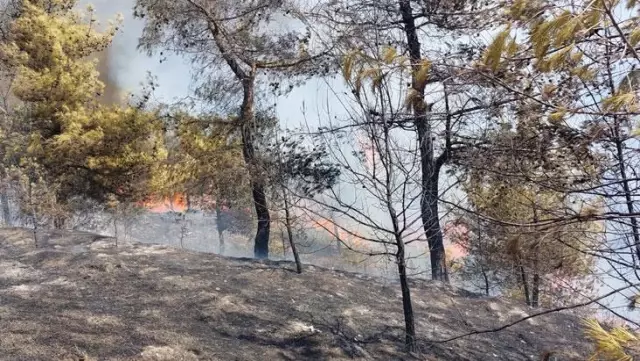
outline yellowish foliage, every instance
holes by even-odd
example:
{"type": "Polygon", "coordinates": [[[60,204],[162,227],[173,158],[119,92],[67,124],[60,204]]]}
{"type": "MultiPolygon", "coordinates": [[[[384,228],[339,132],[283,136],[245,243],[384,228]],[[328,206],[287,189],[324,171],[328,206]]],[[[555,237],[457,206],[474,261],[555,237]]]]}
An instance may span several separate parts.
{"type": "Polygon", "coordinates": [[[567,63],[567,60],[572,58],[571,55],[571,51],[573,50],[573,46],[567,46],[549,56],[548,60],[548,64],[550,69],[556,69],[567,63]]]}
{"type": "Polygon", "coordinates": [[[96,31],[92,12],[73,12],[75,1],[67,0],[25,1],[23,11],[13,24],[9,43],[2,45],[0,51],[6,62],[16,69],[14,92],[17,98],[24,102],[24,121],[28,123],[29,134],[15,135],[27,139],[23,150],[15,149],[19,156],[31,159],[41,165],[43,176],[51,186],[58,182],[66,194],[60,194],[59,201],[79,191],[78,185],[90,181],[89,191],[97,193],[86,195],[101,197],[107,192],[123,195],[148,191],[147,182],[166,155],[163,130],[156,113],[132,108],[107,107],[98,103],[98,95],[104,91],[104,85],[99,79],[95,61],[88,60],[89,56],[109,46],[115,31],[115,26],[103,33],[96,31]]]}
{"type": "Polygon", "coordinates": [[[557,86],[553,84],[545,84],[543,87],[541,94],[543,100],[545,100],[549,98],[553,95],[557,88],[557,86]]]}
{"type": "Polygon", "coordinates": [[[593,80],[596,74],[594,70],[588,66],[578,66],[571,69],[571,74],[578,77],[579,78],[584,81],[588,81],[593,80]]]}
{"type": "Polygon", "coordinates": [[[564,109],[562,109],[554,112],[549,115],[549,119],[554,122],[557,122],[562,121],[567,113],[568,112],[564,109]]]}
{"type": "Polygon", "coordinates": [[[371,81],[372,85],[372,90],[375,91],[380,84],[382,80],[383,76],[382,69],[379,67],[373,67],[367,68],[362,70],[358,75],[359,84],[361,85],[363,81],[367,80],[371,81]]]}
{"type": "Polygon", "coordinates": [[[383,56],[382,57],[383,61],[387,64],[392,64],[394,61],[397,55],[396,49],[392,47],[386,47],[383,52],[383,56]]]}
{"type": "Polygon", "coordinates": [[[406,109],[411,109],[412,105],[413,107],[414,102],[419,100],[420,96],[419,94],[415,89],[411,88],[408,92],[405,98],[405,104],[406,109]]]}
{"type": "Polygon", "coordinates": [[[602,14],[600,10],[598,9],[593,9],[584,13],[582,18],[584,26],[587,29],[591,29],[599,24],[602,18],[602,14]]]}
{"type": "Polygon", "coordinates": [[[632,350],[637,350],[640,345],[638,336],[624,327],[615,327],[610,330],[605,330],[596,319],[589,319],[585,321],[586,332],[586,336],[593,342],[595,350],[589,360],[610,361],[633,361],[634,359],[630,352],[632,350]]]}
{"type": "Polygon", "coordinates": [[[640,41],[640,28],[635,28],[630,34],[628,39],[629,41],[632,46],[636,46],[640,41]]]}
{"type": "Polygon", "coordinates": [[[502,55],[505,50],[511,29],[508,25],[505,29],[498,33],[492,42],[487,48],[484,54],[484,62],[491,70],[495,72],[499,66],[502,55]]]}
{"type": "Polygon", "coordinates": [[[250,193],[248,183],[248,174],[244,164],[241,145],[238,141],[230,141],[229,134],[234,125],[223,119],[213,119],[201,118],[184,114],[177,114],[178,126],[176,135],[179,142],[177,149],[171,149],[173,153],[169,155],[171,165],[164,168],[165,183],[169,191],[177,189],[192,194],[204,194],[212,196],[216,199],[232,199],[237,202],[250,193]]]}
{"type": "MultiPolygon", "coordinates": [[[[599,242],[599,238],[593,231],[596,225],[592,221],[581,224],[565,225],[549,228],[538,226],[534,223],[556,218],[559,211],[569,206],[562,192],[553,192],[547,188],[521,182],[513,182],[506,178],[491,174],[473,173],[464,187],[469,200],[475,210],[484,216],[502,222],[490,228],[494,256],[501,257],[502,267],[509,270],[522,266],[530,272],[536,272],[543,278],[556,275],[560,272],[566,278],[583,277],[593,266],[595,258],[582,253],[599,242]],[[568,245],[560,248],[559,244],[568,245]],[[560,263],[562,268],[556,268],[560,263]]],[[[549,304],[559,295],[549,294],[543,289],[540,295],[541,305],[549,304]]],[[[520,283],[512,283],[515,294],[521,294],[522,290],[520,283]]],[[[518,168],[527,166],[518,162],[518,168]]],[[[542,287],[548,287],[543,281],[542,287]]],[[[555,114],[559,119],[562,114],[555,114]]]]}
{"type": "Polygon", "coordinates": [[[354,64],[356,60],[357,52],[349,52],[344,58],[342,64],[342,68],[343,76],[346,81],[350,81],[352,78],[352,73],[354,64]]]}
{"type": "Polygon", "coordinates": [[[427,81],[430,69],[432,64],[431,61],[425,59],[421,61],[417,68],[415,72],[415,82],[419,84],[423,84],[427,81]]]}
{"type": "Polygon", "coordinates": [[[603,106],[606,110],[613,111],[618,111],[624,109],[630,109],[632,110],[637,108],[637,104],[635,94],[636,93],[631,92],[616,94],[610,97],[606,98],[603,102],[603,106]]]}
{"type": "Polygon", "coordinates": [[[527,0],[515,0],[512,4],[509,10],[509,14],[511,18],[515,19],[519,19],[525,9],[527,4],[527,0]]]}

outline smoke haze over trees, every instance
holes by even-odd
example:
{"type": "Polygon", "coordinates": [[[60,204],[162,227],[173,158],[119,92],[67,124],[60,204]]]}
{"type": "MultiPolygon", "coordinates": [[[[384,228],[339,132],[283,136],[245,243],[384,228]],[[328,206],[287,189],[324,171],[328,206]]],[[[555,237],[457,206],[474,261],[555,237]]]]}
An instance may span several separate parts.
{"type": "MultiPolygon", "coordinates": [[[[88,229],[111,233],[118,240],[156,241],[226,255],[295,260],[298,274],[308,262],[374,273],[398,280],[406,352],[416,353],[426,326],[416,322],[411,288],[415,279],[426,278],[492,296],[508,297],[537,312],[568,310],[612,317],[625,326],[611,330],[590,319],[584,327],[602,359],[625,359],[626,347],[636,348],[640,319],[634,310],[640,293],[640,232],[638,222],[639,115],[640,5],[634,1],[604,0],[571,2],[510,0],[503,2],[398,0],[286,1],[133,0],[126,2],[124,18],[111,13],[113,4],[99,1],[95,8],[73,0],[3,0],[0,16],[1,108],[0,113],[0,203],[5,224],[31,228],[35,248],[42,245],[37,235],[44,230],[88,229]]],[[[459,330],[460,338],[493,330],[459,330]]]]}

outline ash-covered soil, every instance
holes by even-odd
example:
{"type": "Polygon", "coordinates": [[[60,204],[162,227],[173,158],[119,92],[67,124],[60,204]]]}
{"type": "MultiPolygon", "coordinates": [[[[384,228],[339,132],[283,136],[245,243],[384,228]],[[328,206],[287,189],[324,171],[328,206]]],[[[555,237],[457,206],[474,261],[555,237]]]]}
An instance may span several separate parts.
{"type": "Polygon", "coordinates": [[[539,360],[544,351],[577,352],[583,356],[588,347],[583,338],[579,320],[571,315],[555,314],[526,321],[500,332],[472,336],[448,343],[432,342],[474,330],[490,328],[521,318],[531,311],[506,300],[478,297],[434,282],[422,281],[411,282],[421,353],[410,356],[402,352],[403,326],[399,287],[392,281],[307,266],[303,275],[294,273],[289,262],[257,262],[252,260],[223,258],[212,254],[188,252],[166,246],[127,244],[115,248],[112,239],[79,232],[54,232],[39,235],[40,247],[35,248],[30,230],[0,229],[0,360],[143,360],[147,361],[216,360],[539,360]]]}

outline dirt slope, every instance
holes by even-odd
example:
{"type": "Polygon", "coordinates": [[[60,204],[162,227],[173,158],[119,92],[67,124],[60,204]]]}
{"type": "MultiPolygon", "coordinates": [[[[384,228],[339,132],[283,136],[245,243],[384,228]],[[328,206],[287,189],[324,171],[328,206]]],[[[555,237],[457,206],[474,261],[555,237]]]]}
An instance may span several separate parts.
{"type": "MultiPolygon", "coordinates": [[[[39,235],[41,247],[35,250],[29,230],[3,229],[0,233],[0,360],[372,360],[394,360],[411,359],[402,353],[402,319],[397,285],[390,281],[311,267],[302,276],[291,272],[291,264],[224,258],[209,254],[190,253],[168,247],[136,244],[114,248],[112,240],[85,233],[52,233],[39,235]]],[[[477,329],[489,328],[522,317],[527,311],[503,300],[474,297],[436,283],[421,281],[412,284],[422,360],[538,360],[544,350],[585,350],[577,320],[569,315],[554,315],[527,321],[499,333],[479,335],[444,344],[429,342],[477,329]]]]}

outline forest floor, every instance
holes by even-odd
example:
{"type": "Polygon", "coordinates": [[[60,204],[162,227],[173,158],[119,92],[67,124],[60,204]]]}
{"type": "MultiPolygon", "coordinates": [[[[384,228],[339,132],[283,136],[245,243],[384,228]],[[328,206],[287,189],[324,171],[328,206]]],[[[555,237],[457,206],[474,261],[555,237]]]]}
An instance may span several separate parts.
{"type": "Polygon", "coordinates": [[[525,321],[499,332],[479,334],[442,344],[436,341],[472,331],[494,328],[526,316],[531,311],[508,300],[481,297],[434,282],[419,280],[412,281],[412,294],[421,354],[409,356],[403,352],[403,321],[399,286],[395,281],[309,266],[301,276],[293,272],[291,263],[228,258],[205,253],[188,252],[166,246],[142,244],[122,244],[115,248],[113,239],[80,232],[52,232],[38,235],[39,247],[35,248],[32,234],[28,229],[0,229],[0,360],[76,360],[138,360],[142,361],[227,360],[539,360],[545,351],[561,351],[579,358],[588,350],[578,317],[555,313],[525,321]]]}

